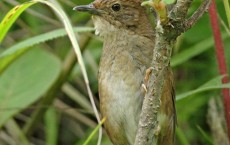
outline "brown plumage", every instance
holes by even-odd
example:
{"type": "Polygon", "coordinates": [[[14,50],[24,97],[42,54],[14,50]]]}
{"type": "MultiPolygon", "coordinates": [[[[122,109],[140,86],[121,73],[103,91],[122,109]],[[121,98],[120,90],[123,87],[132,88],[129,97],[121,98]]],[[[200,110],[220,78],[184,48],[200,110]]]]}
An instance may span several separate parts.
{"type": "MultiPolygon", "coordinates": [[[[84,6],[78,6],[74,8],[79,11],[87,11],[93,14],[93,18],[96,30],[96,34],[100,35],[104,40],[103,51],[101,58],[99,70],[99,85],[100,107],[102,116],[107,118],[107,119],[104,125],[107,132],[114,145],[133,145],[134,143],[143,100],[145,95],[142,86],[144,80],[146,69],[150,68],[154,46],[154,31],[147,16],[145,7],[140,6],[140,0],[95,0],[92,4],[84,6]]],[[[161,98],[161,105],[158,119],[160,123],[160,132],[158,140],[158,145],[174,145],[175,117],[174,95],[173,82],[171,68],[168,68],[168,72],[164,82],[163,94],[161,98]]]]}

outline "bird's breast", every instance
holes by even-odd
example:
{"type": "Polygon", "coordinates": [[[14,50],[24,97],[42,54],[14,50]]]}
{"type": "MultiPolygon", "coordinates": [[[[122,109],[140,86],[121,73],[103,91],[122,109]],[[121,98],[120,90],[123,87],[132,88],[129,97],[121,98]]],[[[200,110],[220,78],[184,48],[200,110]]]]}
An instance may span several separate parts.
{"type": "Polygon", "coordinates": [[[125,70],[126,66],[124,66],[120,71],[111,69],[110,71],[104,71],[100,72],[99,85],[100,104],[101,108],[102,115],[108,119],[105,124],[107,132],[111,132],[115,134],[125,134],[122,137],[126,136],[126,138],[130,143],[134,139],[136,132],[137,128],[137,124],[139,120],[139,115],[141,110],[141,106],[144,95],[141,89],[142,79],[142,75],[140,70],[132,70],[134,71],[125,70]]]}
{"type": "Polygon", "coordinates": [[[113,134],[120,135],[115,137],[110,137],[118,140],[123,139],[128,141],[124,144],[127,145],[134,141],[138,124],[140,112],[141,112],[142,103],[144,96],[144,92],[142,88],[142,85],[145,74],[146,69],[150,66],[153,50],[153,44],[150,40],[143,37],[139,37],[134,35],[128,35],[123,32],[119,32],[120,35],[114,35],[110,37],[105,38],[104,42],[103,51],[100,62],[99,71],[99,91],[101,111],[102,115],[108,119],[105,123],[105,128],[109,134],[113,134]]]}
{"type": "Polygon", "coordinates": [[[106,125],[105,123],[106,128],[111,128],[106,132],[112,132],[116,134],[125,134],[126,138],[130,143],[134,140],[136,132],[143,99],[144,98],[144,94],[142,89],[142,85],[146,67],[142,62],[138,60],[134,60],[133,56],[128,51],[124,51],[119,53],[119,55],[115,56],[112,55],[112,51],[107,57],[103,56],[101,60],[99,71],[99,90],[101,109],[102,115],[107,118],[106,125]]]}

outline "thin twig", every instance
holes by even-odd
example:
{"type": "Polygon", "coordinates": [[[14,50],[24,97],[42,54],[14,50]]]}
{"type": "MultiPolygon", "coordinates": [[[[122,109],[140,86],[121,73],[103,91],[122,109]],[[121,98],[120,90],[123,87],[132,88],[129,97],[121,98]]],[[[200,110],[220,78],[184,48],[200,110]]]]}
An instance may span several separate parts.
{"type": "Polygon", "coordinates": [[[200,6],[191,17],[186,20],[184,24],[185,30],[185,31],[189,29],[196,24],[197,21],[200,20],[200,19],[203,15],[208,9],[210,5],[211,1],[212,0],[204,0],[200,6]]]}
{"type": "Polygon", "coordinates": [[[178,21],[182,21],[186,18],[189,7],[190,8],[193,1],[194,0],[177,0],[177,2],[170,13],[169,12],[170,17],[169,15],[170,18],[175,20],[178,21]]]}

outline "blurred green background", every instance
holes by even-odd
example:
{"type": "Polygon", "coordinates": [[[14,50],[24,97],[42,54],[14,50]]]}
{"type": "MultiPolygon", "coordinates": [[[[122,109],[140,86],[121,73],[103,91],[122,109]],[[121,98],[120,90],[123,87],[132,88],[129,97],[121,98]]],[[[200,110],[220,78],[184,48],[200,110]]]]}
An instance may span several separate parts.
{"type": "MultiPolygon", "coordinates": [[[[0,119],[0,144],[7,145],[11,145],[15,144],[20,145],[28,144],[41,145],[80,145],[84,143],[87,138],[96,126],[96,120],[91,107],[86,88],[80,69],[73,52],[71,43],[67,36],[57,37],[57,33],[53,33],[49,41],[39,42],[40,38],[33,40],[35,42],[29,51],[22,55],[11,64],[7,68],[0,76],[0,119]],[[35,114],[39,111],[41,111],[39,115],[35,114]]],[[[208,13],[206,13],[200,21],[191,29],[179,37],[173,51],[172,62],[176,87],[176,92],[177,96],[198,88],[202,85],[219,75],[210,22],[208,13]]],[[[194,94],[179,100],[176,103],[178,121],[177,124],[178,129],[176,133],[176,145],[208,145],[215,144],[219,137],[213,133],[211,119],[212,115],[208,115],[208,111],[211,108],[209,104],[211,97],[216,100],[219,121],[225,133],[226,127],[224,123],[223,106],[221,100],[222,96],[220,89],[194,94]]],[[[99,101],[98,97],[97,78],[98,65],[101,53],[102,42],[89,27],[93,27],[89,14],[85,13],[79,13],[72,10],[74,6],[91,3],[91,0],[49,0],[59,5],[66,13],[77,31],[83,30],[76,34],[82,52],[94,97],[97,107],[99,101]],[[82,29],[87,27],[87,31],[82,29]]],[[[24,11],[7,34],[4,40],[0,45],[0,54],[10,48],[15,47],[21,42],[28,40],[32,42],[31,38],[59,29],[63,29],[63,25],[56,13],[47,6],[41,4],[37,4],[24,11]]],[[[217,1],[218,12],[222,34],[224,39],[225,53],[228,68],[230,68],[230,41],[226,17],[224,7],[222,1],[217,1]]],[[[0,22],[10,9],[19,4],[28,1],[24,0],[0,0],[0,22]]],[[[201,1],[194,1],[189,13],[190,16],[198,7],[201,1]]],[[[104,132],[102,145],[112,145],[104,132]]],[[[97,141],[97,134],[93,139],[90,144],[94,145],[97,141]]]]}

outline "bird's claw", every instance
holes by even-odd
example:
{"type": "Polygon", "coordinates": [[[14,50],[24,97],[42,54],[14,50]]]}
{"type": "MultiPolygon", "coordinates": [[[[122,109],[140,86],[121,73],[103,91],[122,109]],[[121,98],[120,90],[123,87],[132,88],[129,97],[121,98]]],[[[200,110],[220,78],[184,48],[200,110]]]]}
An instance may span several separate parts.
{"type": "Polygon", "coordinates": [[[148,90],[147,89],[147,85],[151,74],[153,69],[152,67],[151,67],[147,69],[146,72],[144,79],[144,83],[142,85],[143,90],[144,88],[144,90],[146,94],[148,90]]]}
{"type": "Polygon", "coordinates": [[[153,69],[152,67],[151,67],[147,69],[146,72],[144,80],[145,85],[147,86],[147,82],[148,82],[153,69]]]}
{"type": "Polygon", "coordinates": [[[142,88],[144,89],[145,93],[147,93],[147,88],[145,84],[142,84],[142,88]]]}

